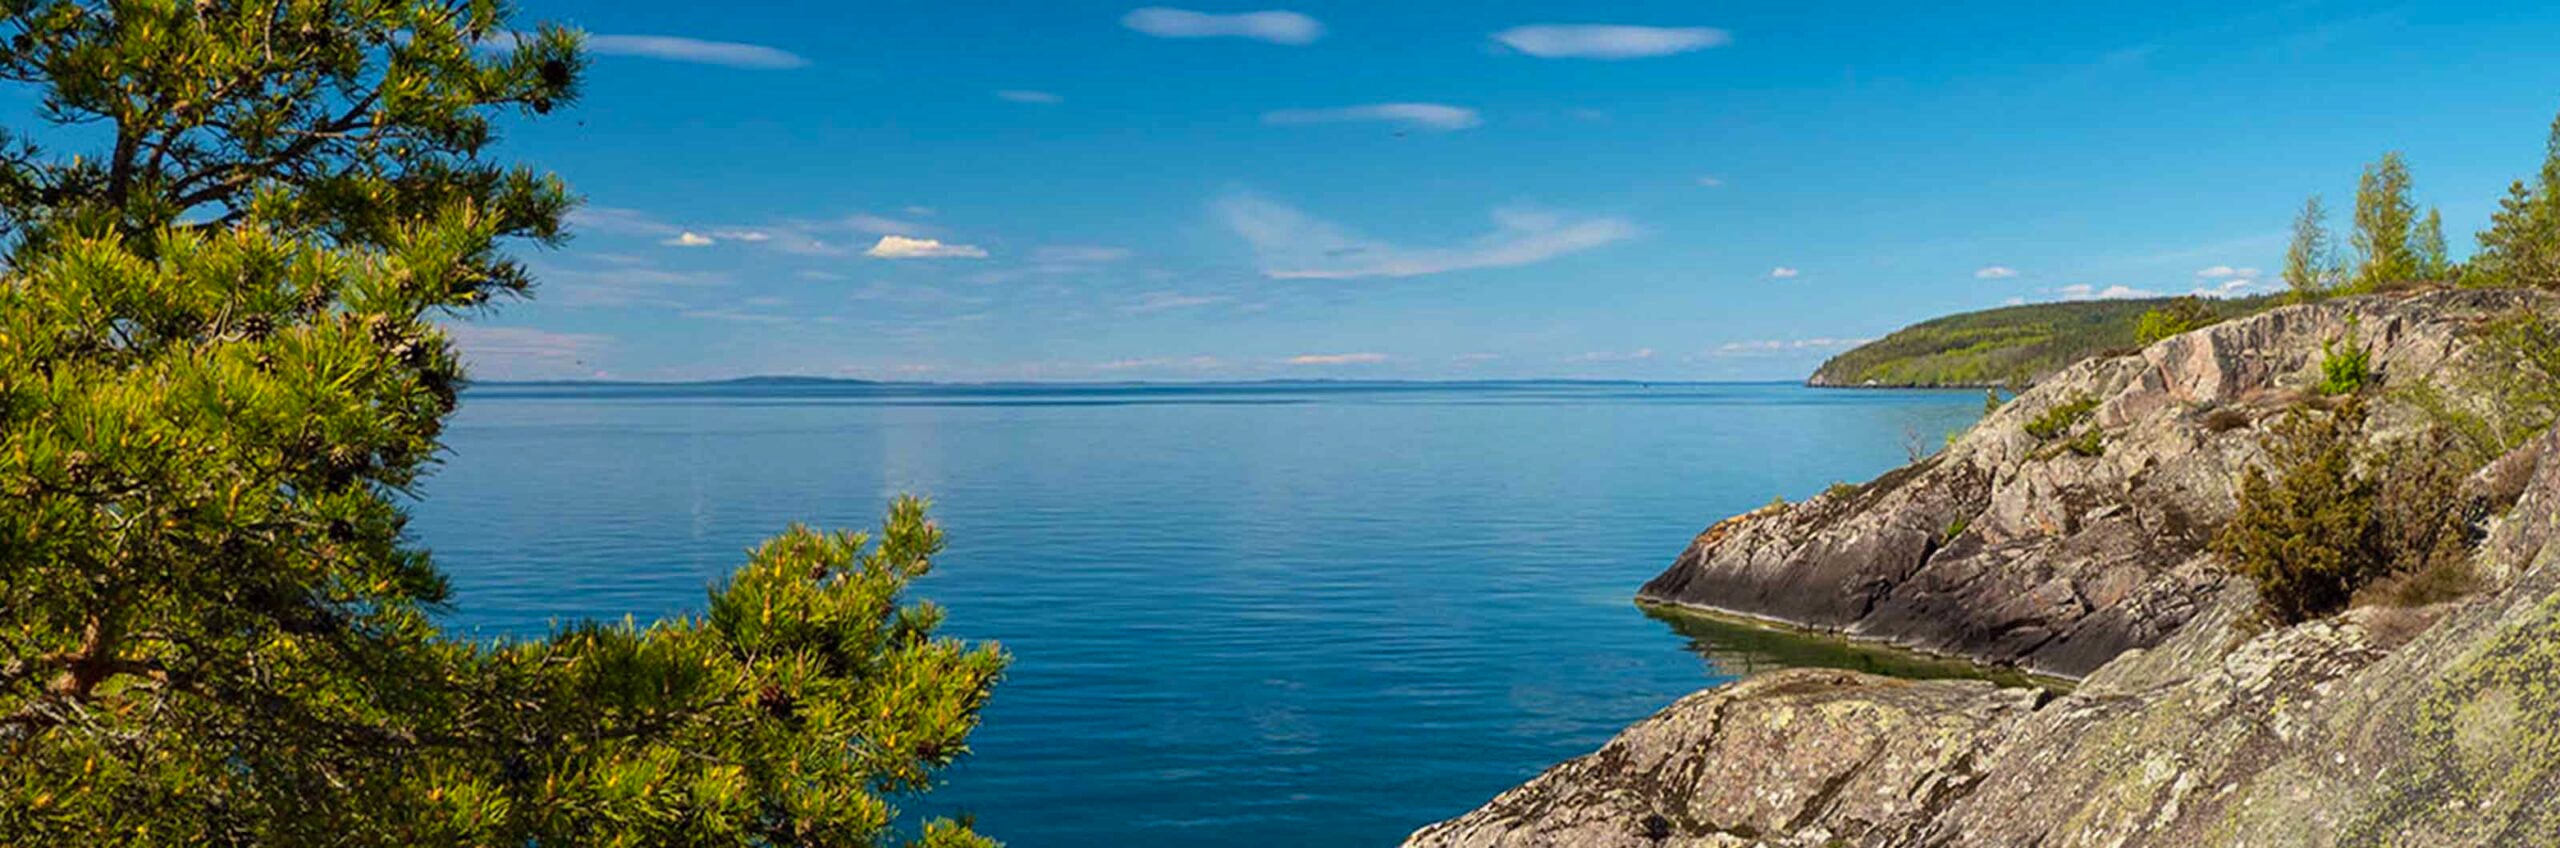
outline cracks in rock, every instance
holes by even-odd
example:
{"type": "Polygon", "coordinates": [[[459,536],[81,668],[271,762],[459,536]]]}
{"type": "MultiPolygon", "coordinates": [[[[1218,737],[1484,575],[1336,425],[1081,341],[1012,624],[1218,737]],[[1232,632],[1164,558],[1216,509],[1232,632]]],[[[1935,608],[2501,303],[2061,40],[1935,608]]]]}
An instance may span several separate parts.
{"type": "Polygon", "coordinates": [[[1831,811],[1848,784],[1864,773],[1885,755],[1891,745],[1889,740],[1876,743],[1858,763],[1828,778],[1797,814],[1782,827],[1788,832],[1802,831],[1831,811]]]}

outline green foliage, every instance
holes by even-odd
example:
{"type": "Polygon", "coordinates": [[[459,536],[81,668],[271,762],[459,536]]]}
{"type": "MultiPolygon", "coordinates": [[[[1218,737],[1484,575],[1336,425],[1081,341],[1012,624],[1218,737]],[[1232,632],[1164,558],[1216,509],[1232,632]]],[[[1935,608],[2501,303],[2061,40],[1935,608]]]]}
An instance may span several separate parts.
{"type": "Polygon", "coordinates": [[[2268,444],[2269,466],[2244,470],[2237,514],[2216,537],[2212,547],[2257,586],[2264,611],[2281,623],[2292,623],[2331,613],[2353,602],[2412,605],[2449,599],[2473,588],[2468,559],[2479,540],[2460,487],[2475,465],[2444,431],[2434,430],[2360,458],[2356,449],[2365,414],[2361,401],[2351,401],[2331,413],[2297,408],[2276,425],[2268,444]]]}
{"type": "Polygon", "coordinates": [[[2412,248],[2417,264],[2417,275],[2422,280],[2439,283],[2454,281],[2458,275],[2445,239],[2440,210],[2431,207],[2418,226],[2412,241],[2412,248]]]}
{"type": "Polygon", "coordinates": [[[2086,457],[2095,457],[2104,455],[2103,433],[2095,428],[2088,428],[2064,444],[2075,455],[2086,457]]]}
{"type": "Polygon", "coordinates": [[[2476,364],[2463,370],[2462,382],[2451,394],[2426,383],[2412,386],[2395,394],[2424,413],[2433,424],[2448,431],[2465,454],[2480,463],[2503,454],[2560,422],[2560,326],[2531,308],[2519,308],[2493,320],[2474,331],[2476,364]]]}
{"type": "Polygon", "coordinates": [[[2090,419],[2100,402],[2095,396],[2083,394],[2049,408],[2023,426],[2024,431],[2029,435],[2041,440],[2048,440],[2058,437],[2090,419]]]}
{"type": "Polygon", "coordinates": [[[2159,307],[2144,312],[2137,322],[2136,344],[2146,346],[2158,341],[2218,323],[2222,320],[2200,297],[2177,297],[2159,307]]]}
{"type": "Polygon", "coordinates": [[[1858,485],[1845,482],[1836,481],[1826,487],[1822,494],[1824,497],[1835,500],[1848,498],[1853,496],[1862,488],[1858,485]]]}
{"type": "Polygon", "coordinates": [[[2291,240],[2286,254],[2283,276],[2297,299],[2312,299],[2326,295],[2337,285],[2340,274],[2334,241],[2327,228],[2327,214],[2322,198],[2316,195],[2309,197],[2294,223],[2291,240]]]}
{"type": "Polygon", "coordinates": [[[2420,270],[2419,254],[2413,245],[2415,210],[2408,171],[2402,156],[2395,150],[2365,169],[2357,190],[2352,239],[2359,261],[2349,289],[2354,292],[2378,291],[2416,280],[2420,270]]]}
{"type": "MultiPolygon", "coordinates": [[[[0,610],[0,844],[878,845],[897,817],[888,799],[920,792],[958,755],[1006,661],[996,649],[934,638],[940,611],[902,596],[943,543],[916,500],[892,507],[877,540],[796,529],[767,544],[711,595],[705,616],[655,624],[575,625],[548,639],[481,645],[446,638],[429,618],[448,590],[428,554],[407,543],[402,499],[432,463],[463,372],[438,321],[531,284],[507,246],[555,241],[569,199],[556,177],[483,159],[496,114],[546,111],[569,101],[580,68],[575,35],[548,27],[499,52],[484,45],[514,30],[489,2],[240,3],[0,1],[0,73],[38,89],[38,119],[83,130],[9,136],[0,178],[0,610]]],[[[927,845],[987,844],[955,823],[924,824],[927,845]]]]}
{"type": "Polygon", "coordinates": [[[1951,522],[1942,532],[1940,540],[1941,545],[1951,543],[1964,534],[1969,527],[1969,522],[1966,518],[1960,517],[1951,522]]]}
{"type": "MultiPolygon", "coordinates": [[[[41,246],[53,238],[110,233],[145,240],[162,228],[209,232],[232,228],[255,216],[277,231],[346,245],[387,247],[423,219],[456,213],[478,219],[496,236],[555,240],[570,199],[559,179],[528,168],[495,164],[482,157],[501,113],[541,114],[572,101],[583,66],[575,34],[547,25],[502,53],[481,49],[484,41],[512,33],[499,4],[469,0],[341,3],[161,2],[104,3],[69,0],[9,0],[0,19],[0,78],[33,84],[42,96],[36,119],[59,125],[95,125],[110,131],[107,150],[67,156],[43,146],[13,120],[0,145],[0,237],[14,247],[41,246]]],[[[467,302],[498,292],[523,291],[531,282],[520,265],[491,250],[464,257],[452,299],[467,302]]]]}
{"type": "Polygon", "coordinates": [[[2321,379],[2316,388],[2320,394],[2334,396],[2355,394],[2363,389],[2371,379],[2371,353],[2359,343],[2351,326],[2344,339],[2324,341],[2322,347],[2323,358],[2320,363],[2321,379]]]}
{"type": "Polygon", "coordinates": [[[2278,423],[2269,444],[2270,469],[2251,467],[2243,472],[2237,514],[2214,539],[2213,548],[2228,559],[2235,571],[2256,583],[2264,611],[2281,623],[2298,622],[2342,609],[2358,587],[2381,570],[2378,524],[2373,511],[2377,486],[2356,471],[2353,446],[2363,413],[2352,402],[2334,414],[2297,410],[2278,423]]]}
{"type": "Polygon", "coordinates": [[[2357,592],[2355,603],[2397,606],[2418,606],[2451,599],[2470,592],[2476,584],[2469,560],[2478,538],[2462,495],[2463,482],[2486,458],[2476,458],[2462,448],[2455,436],[2442,428],[2432,428],[2407,444],[2401,445],[2375,461],[2386,470],[2379,483],[2375,507],[2380,543],[2392,572],[2357,592]]]}
{"type": "Polygon", "coordinates": [[[2560,120],[2556,118],[2546,145],[2546,156],[2533,182],[2514,181],[2487,229],[2477,236],[2479,247],[2466,266],[2463,283],[2476,286],[2517,286],[2550,289],[2560,288],[2560,120]]]}
{"type": "MultiPolygon", "coordinates": [[[[2167,303],[2167,299],[2082,301],[2024,305],[1946,316],[1911,326],[1831,358],[1815,374],[1816,381],[1829,384],[1956,387],[2020,386],[2090,356],[2136,345],[2140,316],[2167,303]]],[[[2203,300],[2217,320],[2250,315],[2280,304],[2276,297],[2203,300]]]]}

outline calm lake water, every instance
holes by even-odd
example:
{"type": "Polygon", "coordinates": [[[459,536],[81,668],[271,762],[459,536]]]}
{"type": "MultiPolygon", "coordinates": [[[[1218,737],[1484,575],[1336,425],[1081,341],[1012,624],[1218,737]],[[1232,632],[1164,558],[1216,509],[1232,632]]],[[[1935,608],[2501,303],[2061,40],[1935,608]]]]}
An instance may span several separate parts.
{"type": "Polygon", "coordinates": [[[974,812],[982,830],[1015,846],[1389,845],[1423,823],[1461,813],[1687,693],[1767,666],[1887,663],[1882,655],[1692,620],[1654,620],[1628,599],[1708,523],[1779,497],[1804,498],[1836,480],[1864,480],[1904,461],[1906,441],[1933,445],[1980,414],[1979,393],[1799,389],[1796,385],[1515,383],[937,387],[792,384],[681,386],[485,386],[470,391],[450,431],[447,463],[424,487],[412,529],[454,579],[453,628],[481,635],[539,633],[557,619],[667,616],[699,609],[706,584],[742,562],[744,549],[792,521],[866,528],[897,492],[929,494],[952,543],[918,591],[950,607],[948,634],[1002,641],[1017,659],[949,787],[903,806],[926,813],[974,812]]]}

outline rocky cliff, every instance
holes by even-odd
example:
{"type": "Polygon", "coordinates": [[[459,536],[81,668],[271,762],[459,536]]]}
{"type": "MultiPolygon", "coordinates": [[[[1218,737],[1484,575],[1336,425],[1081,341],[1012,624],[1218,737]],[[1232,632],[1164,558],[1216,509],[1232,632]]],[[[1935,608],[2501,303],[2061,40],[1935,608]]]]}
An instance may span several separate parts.
{"type": "MultiPolygon", "coordinates": [[[[2233,510],[2239,470],[2261,458],[2269,419],[2303,400],[2327,348],[2355,344],[2368,352],[2383,389],[2423,382],[2444,384],[2462,368],[2468,328],[2526,302],[2549,304],[2543,296],[2516,292],[2452,291],[2403,298],[2365,297],[2278,309],[2159,342],[2133,355],[2088,360],[2063,370],[1992,413],[1940,454],[1861,486],[1728,519],[1699,535],[1668,570],[1641,588],[1639,599],[1762,617],[2062,676],[2081,677],[2126,650],[2160,642],[2222,590],[2222,573],[2201,552],[2233,510]]],[[[2405,425],[2385,418],[2376,429],[2405,425]]]]}
{"type": "MultiPolygon", "coordinates": [[[[2493,492],[2486,537],[2473,558],[2482,588],[2461,600],[2418,609],[2373,607],[2283,628],[2262,623],[2249,585],[2223,578],[2199,546],[2231,509],[2230,472],[2257,452],[2256,425],[2300,385],[2322,342],[2345,338],[2349,319],[2387,381],[2439,380],[2462,366],[2466,325],[2530,299],[2528,295],[2462,292],[2295,307],[2158,344],[2138,356],[2081,364],[2013,402],[1943,455],[1846,494],[1739,517],[1703,534],[1649,596],[1806,620],[1930,647],[2092,673],[2069,695],[1952,681],[1915,682],[1828,671],[1783,671],[1691,696],[1475,811],[1414,833],[1413,846],[2484,846],[2560,844],[2560,430],[2521,448],[2475,475],[2467,493],[2493,492]],[[2085,397],[2104,449],[2089,456],[2021,432],[2024,423],[2085,397]]],[[[2408,425],[2383,417],[2374,436],[2408,425]]]]}

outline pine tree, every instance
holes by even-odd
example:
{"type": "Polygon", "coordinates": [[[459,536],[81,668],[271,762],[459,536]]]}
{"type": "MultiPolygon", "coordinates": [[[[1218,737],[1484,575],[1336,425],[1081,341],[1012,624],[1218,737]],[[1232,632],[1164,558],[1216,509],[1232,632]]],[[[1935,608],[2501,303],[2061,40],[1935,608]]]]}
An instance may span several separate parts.
{"type": "Polygon", "coordinates": [[[2352,240],[2360,260],[2350,287],[2357,292],[2370,292],[2410,281],[2418,276],[2420,268],[2412,242],[2415,208],[2410,196],[2410,180],[2404,160],[2397,151],[2386,153],[2380,161],[2367,167],[2360,180],[2355,207],[2352,240]]]}
{"type": "Polygon", "coordinates": [[[2465,284],[2478,285],[2560,288],[2560,119],[2555,119],[2546,148],[2546,157],[2533,182],[2515,181],[2493,217],[2490,228],[2477,236],[2479,247],[2472,260],[2465,284]]]}
{"type": "Polygon", "coordinates": [[[2335,283],[2335,251],[2326,223],[2327,213],[2321,196],[2313,195],[2306,200],[2294,223],[2292,237],[2285,259],[2283,276],[2298,299],[2314,298],[2327,294],[2335,283]]]}
{"type": "MultiPolygon", "coordinates": [[[[491,645],[446,638],[428,614],[448,593],[428,554],[404,538],[403,498],[434,457],[463,372],[438,321],[527,289],[533,281],[509,250],[558,240],[569,195],[552,174],[490,163],[494,117],[544,114],[571,101],[582,67],[577,34],[548,26],[518,37],[499,4],[481,0],[338,2],[0,0],[0,75],[41,95],[36,114],[9,126],[79,125],[10,136],[0,160],[0,694],[0,844],[13,845],[877,845],[898,818],[887,799],[921,791],[960,754],[1006,661],[998,650],[935,637],[939,610],[902,600],[943,542],[918,501],[898,501],[876,538],[795,529],[757,549],[696,616],[648,626],[580,624],[547,638],[491,645]]],[[[930,846],[988,845],[958,823],[931,822],[918,839],[930,846]]]]}

